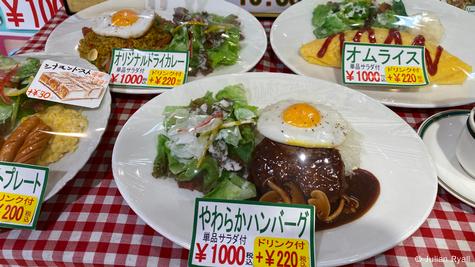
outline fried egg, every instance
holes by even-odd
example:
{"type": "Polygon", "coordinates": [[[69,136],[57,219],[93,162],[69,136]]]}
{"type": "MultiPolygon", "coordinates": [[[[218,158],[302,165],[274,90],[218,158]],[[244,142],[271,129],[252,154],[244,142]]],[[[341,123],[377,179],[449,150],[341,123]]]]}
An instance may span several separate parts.
{"type": "Polygon", "coordinates": [[[312,148],[333,148],[342,144],[345,140],[346,136],[350,133],[351,129],[347,121],[343,118],[341,114],[329,106],[321,104],[292,100],[283,100],[263,108],[257,123],[257,130],[264,136],[276,142],[297,146],[312,148]]]}
{"type": "Polygon", "coordinates": [[[137,38],[142,36],[151,28],[155,14],[153,10],[144,10],[140,11],[132,9],[123,9],[111,14],[105,15],[97,18],[94,22],[92,29],[98,35],[114,37],[118,37],[126,39],[131,38],[137,38]]]}

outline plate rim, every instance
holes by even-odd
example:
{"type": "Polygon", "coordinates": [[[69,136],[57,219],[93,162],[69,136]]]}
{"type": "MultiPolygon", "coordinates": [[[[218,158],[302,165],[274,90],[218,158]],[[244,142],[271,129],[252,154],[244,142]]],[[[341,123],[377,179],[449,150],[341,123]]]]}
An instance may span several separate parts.
{"type": "MultiPolygon", "coordinates": [[[[245,73],[251,71],[260,61],[264,56],[267,50],[267,47],[269,43],[265,29],[258,19],[249,12],[241,7],[229,2],[224,1],[225,5],[231,6],[246,16],[246,18],[253,22],[257,28],[252,27],[256,34],[263,43],[263,46],[256,51],[256,56],[248,62],[249,66],[237,72],[228,74],[245,73]]],[[[47,39],[45,45],[45,52],[48,53],[50,52],[55,53],[51,49],[51,44],[50,37],[55,34],[56,31],[60,30],[62,23],[77,19],[84,20],[81,16],[81,14],[91,12],[91,10],[100,9],[104,6],[110,5],[112,7],[118,5],[117,0],[109,0],[102,3],[87,8],[68,17],[52,30],[47,39]]],[[[147,95],[167,92],[172,90],[175,88],[169,89],[149,89],[122,87],[124,86],[118,87],[110,86],[110,91],[116,93],[138,95],[147,95]]],[[[216,76],[227,75],[227,74],[222,74],[214,75],[211,73],[206,76],[200,76],[189,78],[187,83],[192,81],[216,76]]],[[[78,54],[70,55],[80,58],[78,54]]],[[[146,0],[138,0],[144,3],[146,0]]],[[[157,12],[156,8],[155,12],[157,12]]]]}
{"type": "MultiPolygon", "coordinates": [[[[434,114],[429,117],[425,120],[422,123],[418,129],[417,133],[423,141],[426,132],[435,122],[453,117],[465,116],[469,114],[471,110],[465,109],[452,109],[450,110],[442,111],[434,114]]],[[[437,174],[438,178],[438,184],[451,194],[453,196],[465,204],[475,208],[475,202],[467,198],[451,188],[448,184],[443,181],[443,177],[437,174]]],[[[436,166],[438,165],[434,163],[436,166]]]]}
{"type": "MultiPolygon", "coordinates": [[[[424,208],[425,212],[418,218],[417,223],[411,225],[406,232],[398,236],[394,242],[389,243],[385,246],[380,246],[370,252],[365,253],[361,253],[357,256],[347,258],[345,262],[341,262],[339,259],[331,261],[327,261],[324,265],[342,265],[364,260],[371,257],[378,255],[383,252],[396,246],[401,242],[405,240],[417,231],[423,223],[425,223],[428,217],[432,211],[437,197],[437,177],[434,164],[429,160],[430,156],[424,144],[412,127],[405,122],[402,118],[393,111],[376,100],[359,92],[355,92],[353,93],[361,94],[370,101],[374,101],[375,104],[381,105],[381,107],[392,114],[394,118],[407,125],[407,127],[413,129],[413,137],[417,137],[421,145],[421,149],[423,149],[427,156],[427,160],[431,170],[431,174],[427,174],[433,178],[433,195],[429,197],[431,204],[424,208]]],[[[117,173],[118,169],[117,154],[118,153],[117,144],[120,142],[116,142],[112,154],[112,164],[113,176],[119,190],[124,199],[134,212],[151,227],[166,238],[179,245],[189,250],[189,244],[182,242],[173,237],[171,233],[162,230],[160,226],[153,224],[148,216],[145,216],[138,206],[132,201],[132,197],[125,193],[126,186],[122,183],[120,175],[117,173]]],[[[343,86],[315,78],[293,74],[277,73],[253,72],[255,73],[235,74],[230,74],[230,76],[266,76],[270,78],[273,76],[295,77],[297,79],[322,82],[325,84],[331,84],[337,87],[345,87],[343,86]]],[[[131,116],[118,135],[116,140],[120,140],[123,135],[123,130],[126,129],[126,124],[130,122],[137,113],[131,116]]],[[[227,75],[222,75],[208,78],[226,79],[222,76],[229,76],[227,75]]],[[[155,101],[159,96],[152,98],[149,102],[155,101]]],[[[142,109],[148,102],[141,107],[142,109]]],[[[350,90],[352,89],[344,88],[350,90]]]]}
{"type": "MultiPolygon", "coordinates": [[[[437,103],[419,103],[397,102],[382,98],[376,98],[364,92],[371,91],[363,89],[353,89],[365,94],[375,99],[379,102],[385,105],[394,107],[409,108],[443,108],[454,107],[468,104],[475,103],[475,97],[472,98],[460,99],[449,102],[437,103]]],[[[293,5],[287,9],[282,12],[275,20],[271,28],[269,37],[269,41],[273,51],[282,63],[291,70],[296,73],[300,75],[306,76],[305,74],[287,60],[283,54],[279,49],[276,49],[276,28],[279,27],[279,19],[282,19],[283,16],[292,9],[298,8],[299,5],[305,5],[308,1],[301,1],[298,3],[293,5]]],[[[455,12],[459,12],[464,13],[464,11],[446,3],[440,3],[445,4],[455,12]]],[[[340,84],[334,81],[330,81],[338,84],[340,84]]],[[[475,69],[474,70],[473,74],[475,74],[475,69]]],[[[474,68],[475,66],[471,66],[474,68]]]]}

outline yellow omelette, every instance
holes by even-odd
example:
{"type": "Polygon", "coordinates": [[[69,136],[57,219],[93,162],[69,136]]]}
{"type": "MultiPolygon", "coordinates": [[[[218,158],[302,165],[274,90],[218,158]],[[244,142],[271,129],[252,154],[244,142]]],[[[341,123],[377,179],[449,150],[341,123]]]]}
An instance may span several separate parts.
{"type": "Polygon", "coordinates": [[[317,39],[309,43],[303,45],[300,49],[300,54],[307,62],[324,66],[341,68],[341,46],[344,41],[359,41],[363,43],[370,43],[370,38],[373,43],[386,43],[406,45],[413,45],[414,42],[424,45],[426,50],[426,64],[430,82],[434,84],[461,84],[465,81],[472,71],[472,67],[457,57],[451,54],[441,47],[430,41],[425,41],[422,36],[416,36],[407,32],[392,30],[381,28],[373,28],[365,31],[359,30],[352,30],[343,32],[332,37],[328,37],[324,39],[317,39]]]}

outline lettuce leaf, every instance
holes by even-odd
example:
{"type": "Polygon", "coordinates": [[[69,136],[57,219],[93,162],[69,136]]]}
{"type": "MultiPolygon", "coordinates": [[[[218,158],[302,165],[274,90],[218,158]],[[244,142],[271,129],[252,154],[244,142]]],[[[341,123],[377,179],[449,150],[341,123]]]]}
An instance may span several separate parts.
{"type": "Polygon", "coordinates": [[[257,118],[257,107],[255,106],[248,105],[241,102],[236,102],[233,107],[234,109],[233,113],[236,119],[240,121],[254,119],[252,118],[257,118]]]}
{"type": "Polygon", "coordinates": [[[173,16],[173,21],[177,26],[171,32],[173,35],[172,41],[168,48],[170,50],[179,50],[181,51],[190,50],[190,75],[195,75],[199,72],[206,75],[212,72],[214,68],[220,65],[231,65],[236,63],[239,58],[240,42],[241,38],[240,23],[236,15],[221,16],[205,12],[198,12],[192,13],[185,8],[175,8],[175,12],[173,16]]]}
{"type": "Polygon", "coordinates": [[[4,124],[12,115],[13,111],[13,106],[11,105],[6,104],[1,101],[0,102],[0,124],[4,124]]]}
{"type": "Polygon", "coordinates": [[[27,58],[25,61],[21,62],[18,71],[15,76],[19,77],[20,81],[27,78],[31,76],[35,76],[39,69],[41,65],[41,63],[39,59],[31,58],[27,58]]]}
{"type": "Polygon", "coordinates": [[[211,107],[216,100],[212,93],[208,91],[203,97],[195,99],[190,102],[189,107],[193,110],[200,108],[203,104],[206,104],[208,108],[211,107]]]}
{"type": "Polygon", "coordinates": [[[371,10],[372,6],[372,0],[348,0],[340,5],[340,10],[336,13],[339,18],[347,25],[352,28],[358,28],[364,26],[365,22],[370,16],[372,14],[371,10]]]}
{"type": "Polygon", "coordinates": [[[243,200],[252,198],[256,197],[256,189],[254,184],[242,178],[234,173],[226,172],[223,176],[223,178],[217,185],[213,190],[204,196],[206,198],[220,199],[237,200],[243,200]]]}
{"type": "Polygon", "coordinates": [[[169,172],[177,176],[174,178],[178,181],[190,181],[199,175],[203,175],[203,192],[209,192],[218,182],[220,175],[218,164],[212,157],[206,156],[199,167],[197,165],[197,161],[193,160],[187,163],[182,163],[170,155],[170,150],[167,148],[166,143],[168,139],[165,135],[161,134],[158,136],[157,153],[153,165],[153,170],[152,175],[156,178],[163,177],[169,172]]]}
{"type": "Polygon", "coordinates": [[[172,41],[168,44],[167,50],[184,51],[188,51],[189,45],[188,47],[189,42],[189,38],[187,28],[183,26],[184,27],[179,27],[173,35],[172,41]]]}
{"type": "Polygon", "coordinates": [[[203,72],[203,71],[207,72],[208,66],[206,55],[204,47],[204,38],[203,27],[200,25],[192,25],[188,26],[191,37],[191,41],[192,51],[190,57],[190,66],[192,69],[191,73],[199,71],[203,72]]]}
{"type": "Polygon", "coordinates": [[[397,27],[397,23],[399,20],[396,14],[393,10],[387,10],[387,11],[377,14],[374,24],[374,26],[386,28],[393,28],[397,27]]]}
{"type": "Polygon", "coordinates": [[[13,58],[0,55],[0,70],[4,70],[5,71],[9,70],[13,68],[17,65],[17,63],[13,58]]]}
{"type": "Polygon", "coordinates": [[[314,10],[313,12],[312,21],[313,26],[317,28],[323,26],[327,17],[331,14],[333,14],[332,7],[331,9],[330,5],[318,5],[314,10]]]}
{"type": "Polygon", "coordinates": [[[217,135],[215,140],[218,140],[223,139],[225,143],[229,144],[235,147],[237,147],[239,144],[242,137],[239,130],[239,127],[235,126],[235,127],[221,129],[217,135]]]}
{"type": "Polygon", "coordinates": [[[314,35],[318,38],[324,38],[337,33],[345,31],[350,29],[350,27],[343,22],[340,18],[334,15],[330,15],[332,16],[327,17],[324,22],[322,26],[320,27],[315,28],[314,33],[314,35]]]}
{"type": "Polygon", "coordinates": [[[240,159],[245,163],[249,163],[252,157],[252,153],[254,149],[255,145],[255,134],[253,128],[249,125],[241,125],[240,128],[241,139],[238,146],[228,146],[228,150],[229,154],[233,157],[236,157],[240,159]]]}
{"type": "Polygon", "coordinates": [[[189,116],[189,108],[184,106],[166,106],[164,110],[163,114],[165,118],[163,124],[167,131],[168,130],[174,125],[177,123],[177,118],[184,118],[189,116]]]}
{"type": "Polygon", "coordinates": [[[242,103],[247,104],[247,101],[246,92],[242,84],[238,84],[236,85],[231,85],[227,86],[218,92],[217,92],[215,97],[217,101],[223,100],[227,100],[235,102],[235,103],[238,102],[242,103]]]}
{"type": "Polygon", "coordinates": [[[196,160],[192,161],[186,165],[183,172],[179,173],[176,179],[178,181],[189,181],[195,178],[199,175],[203,175],[203,180],[202,191],[205,193],[209,192],[211,189],[215,187],[220,177],[220,173],[218,165],[215,159],[210,156],[205,156],[205,157],[200,166],[198,168],[196,160]]]}
{"type": "Polygon", "coordinates": [[[397,23],[399,20],[398,16],[407,16],[406,10],[402,0],[392,0],[392,6],[385,3],[376,3],[371,0],[344,0],[340,2],[329,2],[325,4],[317,5],[313,12],[312,21],[314,28],[314,35],[320,39],[325,38],[334,34],[346,31],[352,29],[357,29],[369,26],[373,26],[389,28],[398,27],[397,23]],[[382,9],[380,5],[386,5],[382,9]]]}
{"type": "Polygon", "coordinates": [[[166,148],[166,143],[168,139],[165,135],[161,134],[159,134],[157,140],[158,140],[157,145],[157,154],[154,161],[152,175],[157,178],[164,175],[168,172],[168,157],[169,151],[167,147],[166,148]]]}
{"type": "Polygon", "coordinates": [[[214,68],[219,65],[232,65],[236,63],[239,58],[239,54],[240,46],[239,44],[240,40],[240,30],[236,27],[232,27],[227,30],[221,34],[223,39],[224,39],[218,47],[209,49],[207,51],[208,58],[211,64],[211,67],[214,68]]]}
{"type": "Polygon", "coordinates": [[[167,142],[170,140],[163,134],[159,134],[157,140],[157,154],[154,160],[153,167],[152,175],[157,178],[167,175],[169,172],[173,174],[178,176],[177,180],[182,181],[187,181],[191,180],[194,176],[179,176],[182,173],[195,166],[196,165],[196,161],[191,162],[187,164],[182,163],[177,159],[171,155],[170,150],[167,146],[167,142]]]}
{"type": "Polygon", "coordinates": [[[394,11],[396,15],[403,16],[408,16],[405,6],[402,0],[393,0],[392,3],[393,11],[394,11]]]}
{"type": "Polygon", "coordinates": [[[254,126],[249,120],[255,121],[258,115],[257,108],[248,104],[245,90],[241,84],[227,86],[215,94],[208,91],[204,96],[192,100],[188,106],[168,106],[164,108],[164,132],[159,134],[157,142],[157,154],[153,166],[153,177],[160,177],[169,174],[173,175],[174,179],[179,182],[188,182],[198,178],[201,183],[200,191],[211,196],[218,196],[229,193],[231,199],[243,199],[255,196],[255,188],[253,184],[239,177],[241,167],[234,172],[228,172],[226,168],[221,165],[223,161],[230,159],[239,163],[249,162],[255,145],[255,137],[254,126]],[[175,130],[195,125],[200,121],[192,119],[198,116],[206,118],[216,112],[224,115],[223,121],[231,123],[223,126],[214,137],[200,132],[186,132],[188,136],[177,136],[178,132],[175,130]],[[198,140],[195,144],[203,144],[200,139],[210,142],[219,143],[224,147],[224,153],[217,154],[210,150],[202,153],[193,153],[199,150],[192,148],[196,141],[188,142],[194,138],[198,140]],[[202,156],[202,160],[198,167],[198,163],[202,156]],[[182,151],[182,146],[187,155],[182,151]]]}
{"type": "Polygon", "coordinates": [[[333,34],[344,31],[351,28],[334,12],[334,6],[330,4],[325,4],[323,5],[319,5],[314,9],[312,19],[312,23],[314,27],[314,35],[318,38],[324,38],[333,34]]]}

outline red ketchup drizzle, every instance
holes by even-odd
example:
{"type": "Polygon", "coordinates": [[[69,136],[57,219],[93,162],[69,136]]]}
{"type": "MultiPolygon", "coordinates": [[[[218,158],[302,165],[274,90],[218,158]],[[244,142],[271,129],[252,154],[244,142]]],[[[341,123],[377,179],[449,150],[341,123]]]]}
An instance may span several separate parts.
{"type": "MultiPolygon", "coordinates": [[[[438,65],[443,49],[441,46],[438,46],[436,51],[436,55],[434,61],[432,58],[430,53],[426,47],[425,50],[425,58],[427,66],[427,69],[430,75],[432,76],[436,74],[438,69],[438,65]]],[[[414,38],[412,45],[423,46],[425,45],[425,40],[424,36],[420,35],[419,35],[414,38]]]]}
{"type": "Polygon", "coordinates": [[[317,54],[318,57],[321,58],[325,55],[328,47],[331,42],[336,35],[334,34],[327,37],[324,43],[317,54]]]}
{"type": "Polygon", "coordinates": [[[361,40],[361,36],[364,34],[362,33],[368,32],[368,38],[371,44],[372,43],[376,43],[376,39],[374,30],[370,28],[363,28],[365,29],[361,29],[356,32],[354,37],[353,40],[355,42],[360,42],[361,40]]]}
{"type": "Polygon", "coordinates": [[[345,36],[344,33],[340,33],[339,35],[340,47],[340,54],[342,54],[343,46],[345,40],[345,36]]]}
{"type": "Polygon", "coordinates": [[[402,39],[399,31],[395,29],[390,29],[388,33],[388,35],[384,42],[384,44],[391,44],[394,40],[394,43],[398,45],[402,45],[402,39]]]}
{"type": "MultiPolygon", "coordinates": [[[[438,46],[436,52],[435,59],[432,59],[431,55],[427,48],[425,48],[425,58],[427,65],[428,72],[432,76],[436,74],[438,69],[438,66],[443,49],[441,46],[438,46]]],[[[386,38],[383,44],[389,44],[393,43],[398,45],[402,45],[402,38],[400,32],[396,29],[390,29],[386,38]]],[[[353,38],[353,42],[361,42],[361,36],[366,32],[368,32],[368,38],[371,43],[376,43],[376,39],[374,30],[370,28],[364,28],[366,29],[361,29],[356,32],[353,38]]],[[[324,42],[317,54],[318,57],[321,58],[326,54],[328,47],[336,34],[327,37],[324,42]]],[[[425,46],[425,39],[423,35],[419,35],[414,38],[412,45],[425,46]]],[[[340,51],[343,49],[343,44],[345,40],[344,33],[339,33],[340,51]]]]}
{"type": "MultiPolygon", "coordinates": [[[[334,34],[327,37],[324,43],[317,54],[318,57],[321,58],[325,55],[329,45],[333,39],[336,35],[337,34],[334,34]]],[[[344,33],[339,33],[340,51],[341,52],[343,48],[343,44],[345,40],[345,36],[344,33]]]]}

